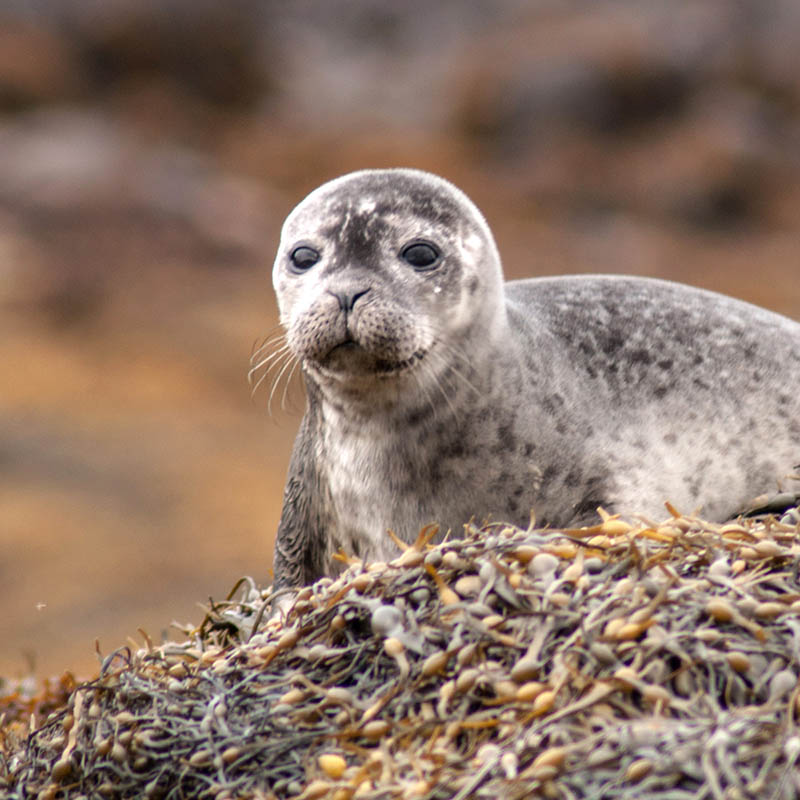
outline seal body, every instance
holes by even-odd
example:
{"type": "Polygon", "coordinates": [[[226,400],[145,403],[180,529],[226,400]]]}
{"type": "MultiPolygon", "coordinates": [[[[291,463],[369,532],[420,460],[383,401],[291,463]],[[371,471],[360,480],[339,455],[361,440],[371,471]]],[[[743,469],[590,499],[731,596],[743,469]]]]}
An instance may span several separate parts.
{"type": "Polygon", "coordinates": [[[671,282],[618,276],[573,276],[505,282],[489,225],[467,197],[444,179],[414,170],[377,170],[353,173],[319,187],[292,212],[284,225],[273,276],[288,347],[301,364],[309,399],[291,460],[275,554],[275,586],[300,585],[336,571],[335,551],[382,561],[397,553],[386,529],[411,542],[427,522],[455,531],[474,516],[527,525],[533,511],[539,526],[574,527],[596,521],[598,505],[611,512],[663,515],[665,502],[721,520],[739,512],[754,495],[775,489],[800,461],[800,323],[731,298],[671,282]]]}

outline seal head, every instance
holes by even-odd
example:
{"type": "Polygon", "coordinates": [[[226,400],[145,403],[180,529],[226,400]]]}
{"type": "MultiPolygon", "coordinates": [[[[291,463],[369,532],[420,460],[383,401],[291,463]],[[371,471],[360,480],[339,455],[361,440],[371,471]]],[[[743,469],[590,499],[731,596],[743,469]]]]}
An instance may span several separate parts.
{"type": "Polygon", "coordinates": [[[417,393],[405,390],[408,382],[419,384],[413,373],[422,370],[431,384],[446,367],[449,357],[440,352],[444,329],[448,340],[461,338],[477,326],[489,337],[502,335],[504,304],[500,263],[489,228],[478,210],[460,191],[440,178],[410,169],[355,173],[333,181],[316,190],[290,214],[284,226],[272,276],[290,349],[302,363],[306,375],[334,402],[346,397],[350,412],[371,413],[376,402],[407,407],[419,404],[417,393]]]}

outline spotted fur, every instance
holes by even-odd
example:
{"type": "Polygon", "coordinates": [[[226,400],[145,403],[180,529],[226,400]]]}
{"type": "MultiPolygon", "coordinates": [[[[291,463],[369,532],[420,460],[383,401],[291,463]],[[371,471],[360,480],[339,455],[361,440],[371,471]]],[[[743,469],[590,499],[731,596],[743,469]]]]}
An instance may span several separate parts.
{"type": "Polygon", "coordinates": [[[275,577],[278,586],[304,584],[337,569],[331,555],[339,550],[368,559],[386,559],[396,552],[386,529],[410,542],[426,522],[456,531],[473,516],[527,524],[533,510],[539,523],[566,528],[594,521],[597,509],[662,516],[665,502],[721,520],[737,511],[754,495],[774,489],[800,460],[800,323],[733,299],[670,282],[615,276],[579,276],[503,282],[499,256],[486,220],[462,192],[438,177],[411,169],[355,172],[324,185],[299,204],[285,223],[272,277],[289,346],[302,366],[309,402],[293,452],[276,546],[275,577]],[[402,248],[414,239],[432,243],[441,255],[435,268],[421,272],[402,260],[402,248]],[[299,274],[291,269],[290,254],[300,244],[319,252],[319,262],[299,274]]]}

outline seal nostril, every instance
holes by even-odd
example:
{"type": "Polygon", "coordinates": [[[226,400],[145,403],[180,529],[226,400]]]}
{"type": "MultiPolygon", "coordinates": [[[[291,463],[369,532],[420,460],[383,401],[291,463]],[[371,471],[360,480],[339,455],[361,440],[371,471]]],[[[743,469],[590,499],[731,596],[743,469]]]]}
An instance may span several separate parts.
{"type": "Polygon", "coordinates": [[[341,310],[347,312],[352,311],[356,301],[362,297],[371,290],[368,288],[353,293],[330,291],[330,292],[338,301],[341,310]]]}

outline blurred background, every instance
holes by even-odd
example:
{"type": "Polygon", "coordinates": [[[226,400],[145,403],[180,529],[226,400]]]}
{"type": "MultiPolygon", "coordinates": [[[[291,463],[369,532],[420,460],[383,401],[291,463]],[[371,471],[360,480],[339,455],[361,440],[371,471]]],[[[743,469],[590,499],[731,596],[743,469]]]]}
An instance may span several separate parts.
{"type": "Polygon", "coordinates": [[[800,5],[794,0],[700,0],[696,2],[601,0],[350,0],[4,0],[0,16],[0,676],[57,674],[67,667],[88,678],[96,668],[95,639],[106,654],[143,628],[157,641],[172,621],[200,621],[199,603],[224,596],[243,573],[266,585],[291,443],[302,411],[302,391],[293,391],[295,412],[268,412],[264,387],[252,397],[246,378],[251,350],[277,324],[269,274],[281,221],[303,194],[330,177],[361,167],[412,166],[433,170],[456,182],[477,202],[493,226],[509,277],[582,272],[618,272],[677,279],[740,297],[800,317],[800,5]]]}

